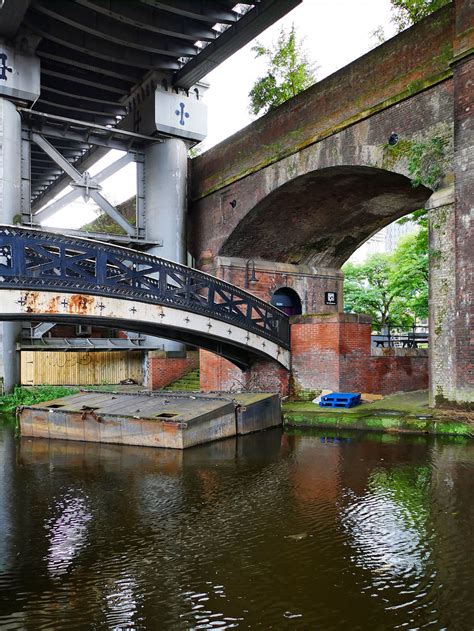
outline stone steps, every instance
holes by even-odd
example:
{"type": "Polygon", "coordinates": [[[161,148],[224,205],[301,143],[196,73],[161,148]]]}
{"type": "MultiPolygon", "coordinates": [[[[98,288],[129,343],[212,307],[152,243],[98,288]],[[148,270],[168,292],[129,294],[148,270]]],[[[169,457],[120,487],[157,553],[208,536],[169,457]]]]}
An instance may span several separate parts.
{"type": "Polygon", "coordinates": [[[164,388],[163,389],[168,391],[172,390],[181,391],[181,390],[198,391],[200,390],[200,369],[194,369],[179,379],[173,382],[164,388]]]}

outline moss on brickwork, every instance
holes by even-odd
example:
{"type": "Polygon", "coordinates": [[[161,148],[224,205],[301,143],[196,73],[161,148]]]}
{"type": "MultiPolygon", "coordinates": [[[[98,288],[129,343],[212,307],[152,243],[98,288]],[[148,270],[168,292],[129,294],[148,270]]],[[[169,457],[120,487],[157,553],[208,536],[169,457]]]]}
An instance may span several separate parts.
{"type": "Polygon", "coordinates": [[[362,109],[356,114],[348,117],[333,125],[327,127],[315,134],[307,136],[303,141],[295,142],[296,138],[300,138],[304,135],[300,129],[294,136],[291,130],[280,141],[265,146],[270,148],[269,152],[259,161],[254,164],[247,164],[239,169],[238,165],[241,160],[246,162],[247,154],[242,156],[238,154],[237,159],[233,161],[237,171],[226,176],[219,172],[213,177],[208,177],[209,185],[194,196],[195,200],[206,197],[219,190],[251,174],[259,171],[283,159],[299,152],[306,148],[340,132],[398,103],[451,77],[453,72],[449,69],[441,72],[422,81],[414,81],[404,90],[371,107],[362,109]]]}
{"type": "Polygon", "coordinates": [[[382,146],[383,152],[382,164],[384,168],[391,169],[397,164],[405,162],[408,173],[411,178],[413,187],[424,185],[435,191],[452,163],[452,133],[450,129],[446,129],[424,140],[402,139],[394,145],[386,144],[382,146]]]}

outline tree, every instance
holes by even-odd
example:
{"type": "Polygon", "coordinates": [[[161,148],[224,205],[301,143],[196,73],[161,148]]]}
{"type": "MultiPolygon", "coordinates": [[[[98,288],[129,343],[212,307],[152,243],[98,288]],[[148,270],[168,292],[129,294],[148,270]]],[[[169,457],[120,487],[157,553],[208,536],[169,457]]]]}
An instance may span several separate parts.
{"type": "Polygon", "coordinates": [[[256,81],[249,94],[250,100],[250,112],[254,115],[267,112],[309,87],[316,81],[314,71],[300,42],[298,42],[294,24],[288,32],[282,27],[277,42],[268,47],[258,42],[251,50],[256,53],[256,58],[265,57],[268,64],[267,74],[256,81]]]}
{"type": "Polygon", "coordinates": [[[425,220],[417,233],[408,235],[400,241],[392,256],[391,283],[391,290],[404,301],[404,310],[408,317],[412,318],[414,324],[418,320],[428,317],[429,258],[428,239],[428,230],[425,220]]]}
{"type": "Polygon", "coordinates": [[[392,10],[393,15],[392,20],[396,26],[399,32],[412,25],[450,2],[450,0],[391,0],[392,10]]]}
{"type": "Polygon", "coordinates": [[[421,225],[418,232],[410,235],[401,240],[392,255],[384,254],[374,254],[363,263],[358,265],[347,263],[343,268],[345,275],[344,292],[345,312],[366,313],[372,317],[374,329],[379,331],[389,324],[394,327],[407,329],[428,316],[428,231],[426,225],[421,225]]]}
{"type": "Polygon", "coordinates": [[[395,297],[390,285],[390,257],[386,254],[374,254],[361,264],[346,263],[343,269],[345,275],[344,292],[345,311],[357,313],[364,313],[371,316],[374,330],[380,330],[394,321],[393,304],[395,297]]]}
{"type": "MultiPolygon", "coordinates": [[[[406,29],[430,14],[448,4],[452,0],[391,0],[392,18],[391,20],[394,24],[398,33],[406,29]]],[[[380,25],[370,33],[370,37],[375,41],[375,46],[382,44],[386,39],[384,28],[380,25]]]]}

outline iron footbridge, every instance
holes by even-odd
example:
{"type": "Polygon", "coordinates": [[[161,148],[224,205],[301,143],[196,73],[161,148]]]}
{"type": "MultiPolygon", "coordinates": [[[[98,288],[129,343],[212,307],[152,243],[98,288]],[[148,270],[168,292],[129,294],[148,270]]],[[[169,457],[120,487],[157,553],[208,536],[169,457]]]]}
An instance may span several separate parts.
{"type": "Polygon", "coordinates": [[[240,288],[197,270],[141,252],[92,240],[15,226],[0,225],[0,320],[27,320],[105,326],[176,340],[212,351],[228,359],[244,370],[258,358],[273,360],[288,368],[290,360],[289,319],[281,311],[240,288]]]}

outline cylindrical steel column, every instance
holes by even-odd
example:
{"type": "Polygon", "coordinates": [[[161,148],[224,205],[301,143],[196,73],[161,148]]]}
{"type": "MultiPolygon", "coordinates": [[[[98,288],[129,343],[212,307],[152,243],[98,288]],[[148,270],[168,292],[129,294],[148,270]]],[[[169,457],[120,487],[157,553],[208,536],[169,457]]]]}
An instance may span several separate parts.
{"type": "MultiPolygon", "coordinates": [[[[163,241],[163,246],[150,248],[149,253],[179,263],[186,264],[187,255],[186,242],[186,221],[187,159],[187,148],[185,143],[178,139],[168,139],[163,142],[151,145],[145,151],[145,218],[146,238],[150,241],[163,241]]],[[[185,350],[183,344],[168,340],[152,338],[157,342],[157,348],[161,348],[167,351],[180,351],[185,350]]]]}
{"type": "MultiPolygon", "coordinates": [[[[14,103],[0,96],[0,223],[7,224],[13,224],[15,215],[21,214],[21,119],[14,103]]],[[[5,390],[10,391],[20,380],[20,361],[19,354],[16,350],[16,342],[20,339],[21,329],[21,322],[2,322],[0,326],[0,348],[1,352],[0,365],[0,376],[3,380],[5,390]]]]}

